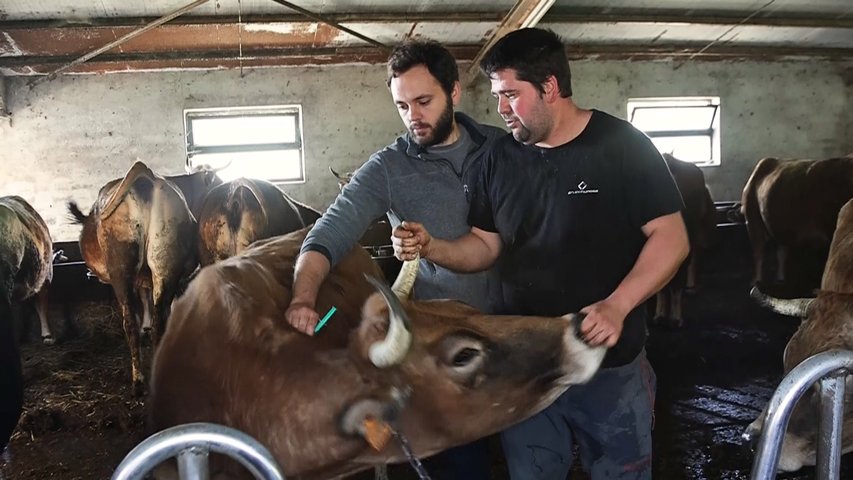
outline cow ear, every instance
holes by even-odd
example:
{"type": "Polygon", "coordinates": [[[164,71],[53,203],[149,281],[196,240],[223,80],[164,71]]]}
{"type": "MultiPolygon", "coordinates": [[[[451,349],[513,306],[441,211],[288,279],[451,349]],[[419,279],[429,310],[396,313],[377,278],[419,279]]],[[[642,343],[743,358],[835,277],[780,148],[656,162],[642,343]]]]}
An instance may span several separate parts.
{"type": "Polygon", "coordinates": [[[399,402],[393,399],[385,401],[373,398],[363,398],[354,402],[346,409],[341,417],[341,429],[346,435],[363,437],[374,450],[381,451],[387,444],[393,433],[392,425],[396,422],[399,412],[399,402]]]}

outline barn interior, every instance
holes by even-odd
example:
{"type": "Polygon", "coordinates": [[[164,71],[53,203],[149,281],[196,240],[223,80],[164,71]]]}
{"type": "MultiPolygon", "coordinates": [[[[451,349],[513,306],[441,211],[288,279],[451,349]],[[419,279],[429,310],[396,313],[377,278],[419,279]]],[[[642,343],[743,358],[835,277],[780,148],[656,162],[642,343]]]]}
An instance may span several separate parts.
{"type": "MultiPolygon", "coordinates": [[[[69,260],[56,266],[50,313],[59,337],[55,346],[42,345],[33,327],[21,338],[26,382],[25,413],[5,461],[0,460],[0,479],[106,478],[126,453],[144,437],[145,401],[133,398],[126,383],[130,367],[110,287],[87,278],[77,244],[81,228],[68,220],[65,203],[72,199],[88,209],[105,183],[122,176],[138,158],[161,175],[176,175],[201,162],[223,167],[231,176],[254,175],[269,179],[294,198],[323,212],[338,194],[337,181],[327,170],[353,171],[404,130],[384,80],[388,49],[408,38],[430,38],[447,45],[458,61],[464,89],[460,110],[483,122],[503,126],[487,81],[475,67],[484,52],[507,32],[529,25],[552,29],[564,39],[572,70],[575,103],[641,123],[645,109],[703,107],[705,122],[652,125],[647,133],[676,154],[699,165],[718,211],[716,239],[701,267],[698,289],[685,300],[685,326],[679,329],[651,326],[647,352],[658,374],[654,469],[656,479],[748,479],[754,456],[739,435],[761,410],[782,376],[781,353],[799,321],[759,309],[748,297],[753,265],[746,230],[736,211],[747,179],[760,158],[824,159],[853,153],[853,3],[837,0],[723,0],[709,3],[684,0],[467,0],[346,0],[149,0],[145,1],[4,0],[0,5],[0,194],[26,198],[45,220],[56,248],[64,249],[69,260]],[[287,139],[240,140],[212,148],[199,140],[203,121],[219,114],[257,118],[271,112],[288,120],[287,139]]],[[[796,296],[819,286],[822,251],[802,263],[799,281],[773,286],[784,295],[796,296]]],[[[392,478],[418,478],[402,465],[392,469],[392,478]]],[[[397,266],[384,251],[374,250],[389,273],[397,266]]],[[[813,468],[780,478],[815,478],[813,468]]],[[[495,454],[495,478],[505,478],[499,453],[495,454]]],[[[850,456],[844,457],[843,474],[853,475],[850,456]]]]}

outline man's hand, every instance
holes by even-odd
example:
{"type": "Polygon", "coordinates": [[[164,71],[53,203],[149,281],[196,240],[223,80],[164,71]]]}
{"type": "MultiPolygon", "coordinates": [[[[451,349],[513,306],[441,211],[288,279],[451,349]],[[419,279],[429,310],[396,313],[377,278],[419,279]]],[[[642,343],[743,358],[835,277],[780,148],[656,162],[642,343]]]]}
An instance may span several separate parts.
{"type": "Polygon", "coordinates": [[[587,314],[581,325],[581,331],[584,336],[584,340],[591,346],[597,346],[604,345],[609,348],[614,346],[620,338],[622,331],[625,318],[629,312],[611,300],[605,299],[581,309],[581,313],[587,314]]]}
{"type": "Polygon", "coordinates": [[[427,258],[429,247],[432,237],[422,224],[414,222],[410,222],[404,221],[392,231],[392,241],[396,258],[402,261],[415,260],[419,254],[423,258],[427,258]]]}
{"type": "Polygon", "coordinates": [[[315,327],[319,321],[319,315],[314,309],[313,305],[301,302],[292,302],[287,310],[285,314],[287,322],[297,330],[310,336],[313,336],[315,327]]]}

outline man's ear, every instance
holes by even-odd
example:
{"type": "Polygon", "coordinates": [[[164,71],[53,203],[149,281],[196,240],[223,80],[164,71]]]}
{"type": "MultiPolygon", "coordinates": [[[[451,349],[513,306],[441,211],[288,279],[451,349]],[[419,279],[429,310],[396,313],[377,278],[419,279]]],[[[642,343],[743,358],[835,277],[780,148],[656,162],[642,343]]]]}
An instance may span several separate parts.
{"type": "Polygon", "coordinates": [[[460,81],[455,81],[451,93],[452,106],[457,107],[461,99],[461,85],[460,81]]]}
{"type": "Polygon", "coordinates": [[[551,102],[556,100],[560,98],[560,92],[559,85],[555,76],[551,75],[547,77],[542,85],[544,91],[543,96],[547,102],[551,102]]]}

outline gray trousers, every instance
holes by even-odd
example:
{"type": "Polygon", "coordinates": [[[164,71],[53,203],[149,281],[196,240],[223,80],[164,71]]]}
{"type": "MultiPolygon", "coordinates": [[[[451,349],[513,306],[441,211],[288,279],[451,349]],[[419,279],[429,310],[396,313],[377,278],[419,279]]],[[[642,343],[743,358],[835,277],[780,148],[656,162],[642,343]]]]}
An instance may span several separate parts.
{"type": "Polygon", "coordinates": [[[511,480],[565,480],[573,462],[573,442],[577,443],[582,464],[593,480],[651,480],[651,467],[653,412],[656,378],[643,350],[629,365],[599,370],[588,383],[571,387],[551,405],[537,415],[502,432],[501,439],[511,480]]]}

